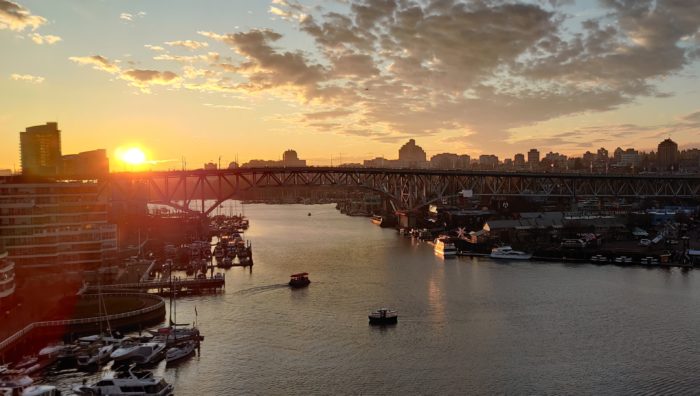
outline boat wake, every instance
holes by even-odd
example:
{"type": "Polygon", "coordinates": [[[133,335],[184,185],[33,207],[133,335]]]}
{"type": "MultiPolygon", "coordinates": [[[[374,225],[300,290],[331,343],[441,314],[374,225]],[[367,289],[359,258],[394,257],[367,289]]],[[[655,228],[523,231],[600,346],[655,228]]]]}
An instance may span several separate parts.
{"type": "Polygon", "coordinates": [[[241,290],[239,290],[233,293],[235,295],[254,295],[264,293],[270,291],[276,290],[278,289],[289,288],[289,286],[286,282],[282,284],[278,284],[259,286],[241,290]]]}

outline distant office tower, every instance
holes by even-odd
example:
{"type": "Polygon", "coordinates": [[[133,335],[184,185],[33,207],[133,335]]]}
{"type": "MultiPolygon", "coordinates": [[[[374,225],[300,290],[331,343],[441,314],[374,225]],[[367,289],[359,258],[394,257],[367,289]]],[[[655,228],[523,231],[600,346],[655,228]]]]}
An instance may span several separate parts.
{"type": "Polygon", "coordinates": [[[4,247],[2,240],[0,240],[0,309],[4,309],[12,304],[14,299],[15,285],[15,276],[14,263],[8,259],[8,255],[7,251],[4,247]]]}
{"type": "Polygon", "coordinates": [[[525,166],[525,158],[524,154],[520,153],[516,153],[514,157],[514,161],[513,162],[515,167],[522,168],[525,166]]]}
{"type": "Polygon", "coordinates": [[[399,149],[399,161],[405,165],[403,166],[414,167],[424,167],[426,162],[426,153],[421,147],[417,145],[414,139],[411,139],[399,149]]]}
{"type": "Polygon", "coordinates": [[[528,165],[532,168],[539,166],[540,160],[540,153],[536,148],[535,150],[534,148],[529,150],[527,155],[528,165]]]}
{"type": "Polygon", "coordinates": [[[90,179],[97,179],[109,174],[109,161],[107,157],[105,148],[62,156],[62,165],[60,173],[63,178],[90,179]]]}
{"type": "Polygon", "coordinates": [[[103,265],[112,265],[116,263],[117,243],[117,226],[108,221],[108,199],[99,196],[99,188],[97,183],[72,182],[47,183],[0,184],[0,238],[9,253],[9,259],[15,262],[18,269],[37,268],[44,270],[87,269],[94,270],[103,265]]]}
{"type": "Polygon", "coordinates": [[[670,139],[666,139],[658,145],[657,156],[657,161],[659,168],[666,170],[672,169],[673,170],[677,170],[679,161],[678,145],[670,139]]]}
{"type": "Polygon", "coordinates": [[[44,125],[27,127],[24,132],[20,132],[21,158],[22,174],[26,176],[53,177],[60,171],[61,163],[61,144],[60,131],[55,122],[49,122],[44,125]]]}

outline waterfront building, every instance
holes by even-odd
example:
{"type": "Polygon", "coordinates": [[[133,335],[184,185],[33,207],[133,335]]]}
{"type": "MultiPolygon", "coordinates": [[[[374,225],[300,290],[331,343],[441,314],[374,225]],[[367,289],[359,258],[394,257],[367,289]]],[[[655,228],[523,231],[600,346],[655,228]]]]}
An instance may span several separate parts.
{"type": "Polygon", "coordinates": [[[27,127],[25,131],[20,133],[20,148],[22,172],[24,176],[45,177],[55,177],[60,170],[61,164],[61,132],[58,128],[56,122],[48,122],[44,125],[40,125],[27,127]]]}
{"type": "Polygon", "coordinates": [[[675,142],[670,139],[666,139],[658,145],[657,156],[657,161],[658,167],[662,170],[678,170],[679,157],[678,146],[675,142]]]}
{"type": "Polygon", "coordinates": [[[8,259],[8,253],[0,239],[0,310],[3,310],[10,305],[11,305],[14,299],[15,287],[15,277],[14,262],[8,259]]]}
{"type": "Polygon", "coordinates": [[[110,265],[115,263],[117,248],[117,226],[108,222],[108,202],[99,196],[97,183],[57,183],[36,183],[0,184],[0,241],[4,242],[11,260],[15,262],[18,270],[37,268],[50,270],[77,269],[94,269],[103,264],[110,265]]]}
{"type": "Polygon", "coordinates": [[[539,167],[540,159],[540,153],[537,149],[533,148],[528,151],[527,156],[527,161],[530,168],[531,169],[535,169],[539,167]]]}
{"type": "Polygon", "coordinates": [[[65,178],[96,179],[103,177],[109,174],[109,161],[104,148],[95,150],[66,155],[62,156],[61,176],[65,178]]]}

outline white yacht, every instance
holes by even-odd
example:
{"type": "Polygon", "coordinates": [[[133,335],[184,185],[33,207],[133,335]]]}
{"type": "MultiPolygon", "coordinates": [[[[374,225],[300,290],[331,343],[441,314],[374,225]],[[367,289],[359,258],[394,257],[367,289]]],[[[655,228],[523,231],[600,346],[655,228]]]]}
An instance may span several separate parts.
{"type": "Polygon", "coordinates": [[[129,378],[104,378],[95,384],[90,386],[84,385],[73,386],[73,390],[76,394],[89,396],[96,395],[139,396],[166,396],[174,394],[174,387],[161,378],[154,378],[150,372],[140,376],[130,373],[129,378]]]}
{"type": "Polygon", "coordinates": [[[522,260],[529,260],[532,258],[532,254],[523,252],[521,251],[513,250],[511,246],[500,246],[492,249],[490,257],[496,259],[522,260]]]}
{"type": "Polygon", "coordinates": [[[138,344],[128,343],[111,353],[110,357],[115,360],[115,364],[134,362],[140,364],[147,364],[156,362],[161,359],[162,359],[166,344],[161,342],[152,342],[148,343],[140,343],[138,344]]]}
{"type": "Polygon", "coordinates": [[[456,257],[457,253],[457,250],[454,244],[447,238],[439,238],[434,241],[434,251],[436,255],[446,258],[456,257]]]}

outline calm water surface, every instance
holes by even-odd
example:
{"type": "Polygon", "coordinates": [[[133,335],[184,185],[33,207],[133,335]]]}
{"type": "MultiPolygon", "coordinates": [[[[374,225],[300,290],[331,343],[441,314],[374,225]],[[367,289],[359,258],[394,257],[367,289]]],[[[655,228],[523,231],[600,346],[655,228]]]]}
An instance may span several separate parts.
{"type": "MultiPolygon", "coordinates": [[[[459,258],[445,261],[435,256],[430,245],[401,238],[393,230],[376,228],[368,219],[341,216],[332,205],[246,205],[245,212],[252,222],[245,236],[253,242],[254,269],[234,268],[226,272],[226,293],[178,300],[178,322],[191,322],[197,307],[199,325],[206,338],[199,355],[173,369],[160,365],[155,372],[174,384],[179,395],[271,394],[541,394],[698,393],[700,388],[700,351],[697,338],[700,331],[700,272],[527,262],[496,262],[486,259],[459,258]],[[399,310],[399,324],[392,328],[368,327],[367,312],[382,305],[399,310]],[[290,290],[286,285],[290,273],[309,271],[312,282],[308,289],[290,290]]],[[[46,379],[65,383],[78,382],[76,374],[62,373],[46,379]]]]}

